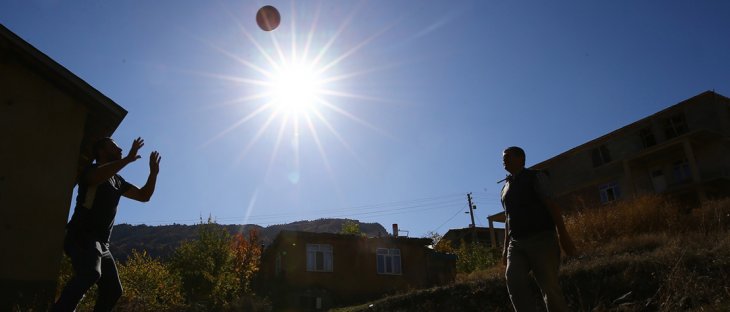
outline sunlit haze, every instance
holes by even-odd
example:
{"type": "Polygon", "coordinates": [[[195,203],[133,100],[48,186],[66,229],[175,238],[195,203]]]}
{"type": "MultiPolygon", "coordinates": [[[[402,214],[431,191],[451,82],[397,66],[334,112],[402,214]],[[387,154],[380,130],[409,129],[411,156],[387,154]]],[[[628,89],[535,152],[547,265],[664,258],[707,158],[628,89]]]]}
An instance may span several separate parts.
{"type": "Polygon", "coordinates": [[[502,211],[498,193],[506,173],[502,165],[502,149],[515,145],[525,148],[528,167],[708,90],[730,97],[730,39],[730,2],[709,0],[687,1],[488,1],[332,1],[104,1],[0,1],[0,23],[130,112],[112,136],[126,154],[135,138],[144,137],[143,159],[126,166],[120,173],[129,182],[143,186],[149,170],[146,158],[155,149],[163,156],[154,197],[149,203],[121,200],[115,222],[137,224],[193,224],[210,216],[224,224],[254,223],[262,226],[331,217],[381,223],[388,230],[394,223],[414,237],[470,225],[466,194],[473,193],[476,226],[488,226],[487,216],[502,211]],[[256,11],[265,4],[275,6],[281,14],[281,23],[274,31],[262,31],[255,22],[256,11]]]}

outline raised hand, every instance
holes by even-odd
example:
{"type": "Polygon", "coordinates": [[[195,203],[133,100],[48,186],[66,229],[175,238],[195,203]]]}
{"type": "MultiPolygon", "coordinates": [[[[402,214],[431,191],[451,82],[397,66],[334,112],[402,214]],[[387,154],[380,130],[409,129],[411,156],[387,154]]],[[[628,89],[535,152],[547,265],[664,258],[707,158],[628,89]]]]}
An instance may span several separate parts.
{"type": "Polygon", "coordinates": [[[140,137],[139,137],[133,141],[132,146],[129,151],[127,156],[125,158],[130,162],[132,162],[142,157],[138,155],[138,153],[139,149],[144,146],[144,140],[140,137]]]}
{"type": "Polygon", "coordinates": [[[157,151],[153,151],[150,155],[149,166],[150,164],[150,172],[151,174],[155,174],[159,173],[159,166],[161,159],[161,157],[157,151]]]}

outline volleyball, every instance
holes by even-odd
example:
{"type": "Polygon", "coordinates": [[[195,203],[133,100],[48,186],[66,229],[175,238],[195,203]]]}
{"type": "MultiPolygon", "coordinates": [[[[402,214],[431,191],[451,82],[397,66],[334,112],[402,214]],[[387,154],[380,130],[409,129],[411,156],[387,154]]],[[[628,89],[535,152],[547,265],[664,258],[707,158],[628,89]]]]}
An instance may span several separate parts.
{"type": "Polygon", "coordinates": [[[256,21],[258,25],[262,30],[267,31],[271,31],[275,29],[279,26],[281,19],[279,11],[274,7],[270,5],[266,5],[259,9],[256,15],[256,21]]]}

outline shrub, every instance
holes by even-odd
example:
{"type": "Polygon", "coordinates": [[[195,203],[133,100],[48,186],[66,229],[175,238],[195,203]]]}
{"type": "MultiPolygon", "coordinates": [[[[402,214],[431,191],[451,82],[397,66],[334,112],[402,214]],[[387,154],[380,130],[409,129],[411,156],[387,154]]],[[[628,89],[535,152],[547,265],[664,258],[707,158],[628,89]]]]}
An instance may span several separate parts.
{"type": "Polygon", "coordinates": [[[179,311],[183,305],[182,286],[181,277],[171,272],[166,265],[151,257],[145,252],[138,252],[134,249],[131,255],[125,264],[119,265],[120,278],[124,289],[124,293],[117,305],[117,309],[129,311],[179,311]]]}
{"type": "Polygon", "coordinates": [[[224,228],[217,225],[210,217],[206,223],[201,222],[199,229],[199,236],[197,240],[184,242],[175,252],[171,260],[171,268],[182,278],[183,291],[189,304],[194,308],[213,310],[223,310],[235,299],[240,295],[240,285],[234,269],[234,255],[231,245],[231,236],[224,228]]]}
{"type": "Polygon", "coordinates": [[[462,241],[459,247],[452,252],[457,255],[456,268],[458,273],[470,273],[479,270],[483,270],[493,266],[499,262],[501,258],[501,252],[489,246],[482,244],[468,244],[462,241]]]}

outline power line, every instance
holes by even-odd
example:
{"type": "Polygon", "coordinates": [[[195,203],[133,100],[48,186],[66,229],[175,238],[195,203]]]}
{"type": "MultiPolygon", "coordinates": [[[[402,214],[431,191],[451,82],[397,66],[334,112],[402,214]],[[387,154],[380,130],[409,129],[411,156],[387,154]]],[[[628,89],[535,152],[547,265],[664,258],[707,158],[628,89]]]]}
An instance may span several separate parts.
{"type": "Polygon", "coordinates": [[[467,205],[468,204],[464,204],[464,206],[459,209],[453,216],[448,219],[443,223],[436,228],[433,232],[437,232],[441,227],[450,221],[462,212],[464,211],[467,205]]]}
{"type": "MultiPolygon", "coordinates": [[[[331,212],[336,216],[355,216],[378,215],[386,215],[390,214],[394,211],[411,210],[415,211],[430,210],[447,206],[451,206],[458,201],[450,199],[448,200],[443,200],[429,203],[419,204],[414,204],[407,206],[394,208],[390,208],[377,210],[357,212],[352,212],[348,213],[347,210],[337,209],[314,211],[303,211],[301,214],[311,215],[324,212],[326,213],[331,212]]],[[[249,219],[267,219],[276,218],[282,216],[292,216],[291,212],[284,214],[262,215],[254,216],[250,216],[249,219]]],[[[244,216],[225,217],[224,219],[239,219],[244,218],[244,216]]]]}
{"type": "MultiPolygon", "coordinates": [[[[415,206],[398,208],[382,210],[366,212],[344,213],[339,213],[327,215],[327,217],[333,218],[344,217],[359,217],[362,219],[367,219],[391,215],[404,214],[427,211],[444,208],[445,207],[452,207],[455,202],[451,201],[447,202],[425,205],[419,205],[415,206]]],[[[247,222],[270,220],[278,218],[278,216],[260,217],[252,216],[248,218],[247,222]]],[[[219,218],[216,220],[237,220],[244,219],[244,217],[228,217],[224,218],[219,218]]],[[[289,214],[286,216],[291,216],[304,215],[308,216],[317,215],[308,212],[304,212],[299,214],[289,214]]]]}
{"type": "MultiPolygon", "coordinates": [[[[330,213],[335,213],[335,216],[329,217],[343,217],[356,216],[373,217],[398,214],[417,212],[437,209],[450,206],[462,200],[457,197],[461,194],[449,194],[438,196],[409,200],[379,203],[367,205],[356,206],[347,208],[329,209],[310,211],[303,211],[297,214],[287,213],[279,213],[248,216],[248,219],[245,215],[216,218],[217,221],[234,220],[248,220],[245,222],[261,222],[282,217],[320,215],[330,213]],[[352,214],[347,212],[352,210],[352,214]]],[[[154,220],[126,222],[130,224],[155,224],[185,222],[194,222],[199,220],[199,217],[194,219],[154,220]]]]}

